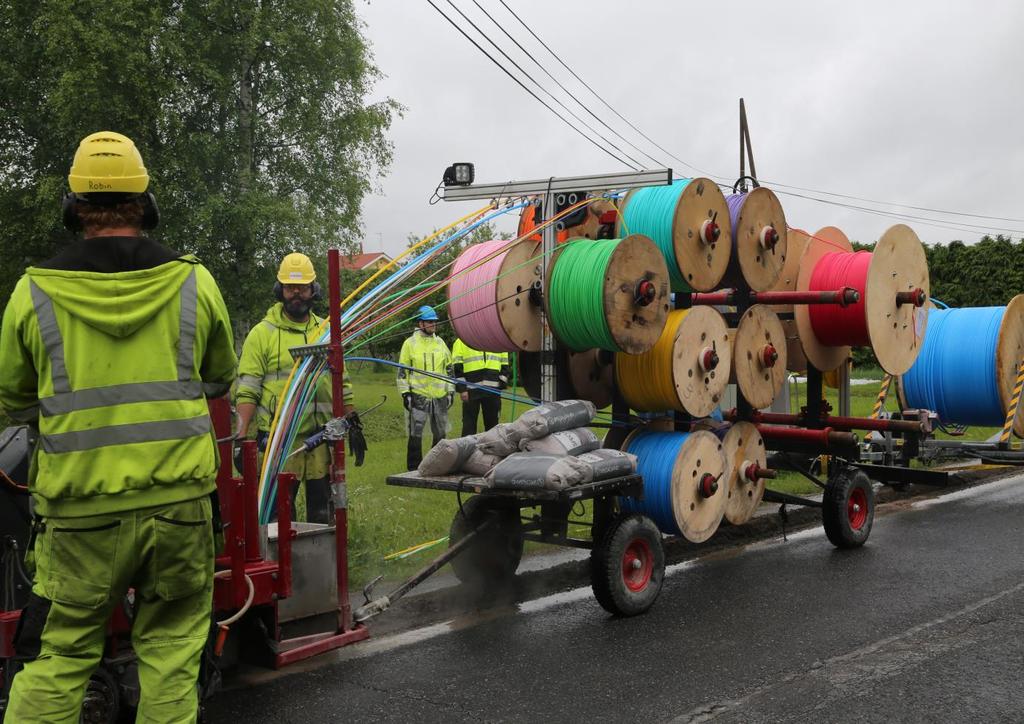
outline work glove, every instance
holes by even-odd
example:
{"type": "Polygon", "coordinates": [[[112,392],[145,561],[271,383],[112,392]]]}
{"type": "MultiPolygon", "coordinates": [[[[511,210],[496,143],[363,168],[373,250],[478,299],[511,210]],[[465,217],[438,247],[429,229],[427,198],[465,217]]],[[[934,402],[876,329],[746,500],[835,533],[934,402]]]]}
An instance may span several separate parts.
{"type": "Polygon", "coordinates": [[[447,398],[447,406],[449,409],[453,406],[454,402],[454,398],[455,396],[454,392],[449,392],[447,398]]]}
{"type": "Polygon", "coordinates": [[[347,434],[349,442],[349,453],[354,457],[356,466],[362,466],[368,446],[363,431],[363,427],[361,421],[357,412],[353,410],[346,416],[350,426],[347,434]]]}
{"type": "Polygon", "coordinates": [[[412,395],[409,391],[402,394],[403,403],[404,407],[407,411],[411,410],[412,404],[412,395]]]}

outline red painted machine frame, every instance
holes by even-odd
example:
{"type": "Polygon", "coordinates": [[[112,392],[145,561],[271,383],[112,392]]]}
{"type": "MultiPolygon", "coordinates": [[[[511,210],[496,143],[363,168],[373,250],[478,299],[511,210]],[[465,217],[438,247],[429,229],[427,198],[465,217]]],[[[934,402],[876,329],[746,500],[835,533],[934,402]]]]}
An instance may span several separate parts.
{"type": "MultiPolygon", "coordinates": [[[[292,595],[292,541],[295,536],[289,492],[296,483],[295,476],[288,473],[279,474],[276,501],[278,528],[278,561],[265,560],[261,555],[258,516],[258,464],[256,444],[252,441],[243,442],[243,473],[241,478],[232,477],[230,409],[225,399],[210,402],[211,415],[221,448],[221,465],[217,479],[225,536],[225,555],[219,558],[214,590],[214,611],[219,612],[236,611],[244,605],[249,593],[246,575],[252,581],[254,592],[251,607],[272,606],[274,615],[276,644],[274,664],[277,668],[369,637],[368,628],[353,621],[348,588],[348,527],[344,440],[332,441],[333,453],[330,474],[335,521],[337,596],[337,621],[335,630],[283,640],[277,620],[276,602],[292,595]]],[[[340,253],[336,248],[328,251],[330,341],[328,345],[328,360],[331,371],[333,415],[340,418],[345,414],[343,391],[344,361],[340,327],[340,253]]]]}

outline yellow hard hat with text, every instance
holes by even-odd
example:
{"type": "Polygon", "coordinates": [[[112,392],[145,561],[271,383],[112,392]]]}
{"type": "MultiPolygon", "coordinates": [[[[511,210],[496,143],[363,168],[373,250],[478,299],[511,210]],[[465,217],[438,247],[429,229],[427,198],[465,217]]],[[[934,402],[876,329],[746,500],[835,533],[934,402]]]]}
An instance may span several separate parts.
{"type": "Polygon", "coordinates": [[[316,280],[315,270],[311,261],[306,255],[299,253],[290,253],[284,257],[279,268],[277,279],[282,284],[309,284],[316,280]]]}
{"type": "Polygon", "coordinates": [[[121,134],[110,131],[102,131],[90,135],[82,140],[76,152],[68,178],[70,190],[75,193],[144,193],[149,186],[149,176],[140,153],[131,139],[121,134]]]}

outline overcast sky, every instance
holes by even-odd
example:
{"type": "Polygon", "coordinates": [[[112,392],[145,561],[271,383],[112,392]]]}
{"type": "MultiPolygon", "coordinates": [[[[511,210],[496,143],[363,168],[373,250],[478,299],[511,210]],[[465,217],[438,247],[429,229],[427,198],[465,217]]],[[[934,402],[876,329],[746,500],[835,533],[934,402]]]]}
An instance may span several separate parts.
{"type": "MultiPolygon", "coordinates": [[[[758,174],[762,180],[929,208],[1020,220],[1002,221],[888,207],[889,211],[938,220],[906,220],[925,242],[976,241],[987,229],[1024,237],[1024,4],[1018,0],[959,2],[829,2],[817,1],[734,2],[561,0],[505,0],[527,24],[617,111],[680,160],[733,181],[738,174],[738,98],[745,98],[758,174]]],[[[584,140],[508,78],[423,0],[359,0],[356,7],[384,78],[374,93],[399,100],[408,110],[390,129],[396,155],[378,193],[364,201],[365,249],[394,253],[405,248],[408,233],[423,234],[473,210],[475,203],[426,203],[450,161],[474,161],[479,183],[622,171],[626,168],[584,140]]],[[[570,77],[497,0],[476,0],[596,114],[680,176],[698,175],[646,142],[570,77]]],[[[780,194],[789,224],[812,231],[826,225],[840,226],[853,240],[872,241],[898,220],[780,194]]],[[[539,81],[596,128],[597,121],[569,101],[469,0],[452,0],[539,81]]],[[[614,136],[616,143],[650,168],[657,165],[614,136]]],[[[445,0],[434,2],[473,33],[445,0]]],[[[862,202],[826,197],[842,203],[871,206],[862,202]]]]}

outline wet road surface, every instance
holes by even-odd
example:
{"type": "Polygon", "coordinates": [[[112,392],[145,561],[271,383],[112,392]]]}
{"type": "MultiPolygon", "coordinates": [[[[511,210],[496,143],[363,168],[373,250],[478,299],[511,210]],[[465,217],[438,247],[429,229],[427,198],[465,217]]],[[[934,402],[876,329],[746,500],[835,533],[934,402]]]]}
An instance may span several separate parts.
{"type": "Polygon", "coordinates": [[[835,551],[819,527],[791,534],[788,541],[756,543],[672,566],[659,599],[646,615],[628,620],[608,617],[585,589],[460,618],[407,633],[376,638],[255,684],[219,693],[209,707],[210,721],[292,722],[413,721],[891,722],[1024,721],[1024,477],[1015,477],[923,501],[881,508],[867,546],[855,551],[835,551]]]}

